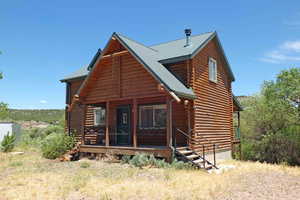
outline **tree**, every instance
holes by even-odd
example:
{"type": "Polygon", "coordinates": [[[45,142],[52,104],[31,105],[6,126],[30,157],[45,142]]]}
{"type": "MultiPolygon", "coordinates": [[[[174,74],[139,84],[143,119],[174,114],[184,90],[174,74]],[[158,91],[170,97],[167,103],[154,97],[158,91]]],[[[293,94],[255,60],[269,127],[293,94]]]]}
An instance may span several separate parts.
{"type": "Polygon", "coordinates": [[[286,162],[291,165],[300,165],[300,115],[300,68],[291,68],[291,69],[280,72],[275,81],[265,81],[260,94],[249,98],[241,102],[245,109],[242,113],[241,118],[242,146],[244,159],[257,160],[264,162],[277,163],[286,162]]]}
{"type": "MultiPolygon", "coordinates": [[[[5,119],[8,115],[8,105],[2,102],[0,102],[0,120],[3,119],[5,119]]],[[[0,79],[4,78],[3,77],[3,75],[0,71],[0,79]]]]}
{"type": "Polygon", "coordinates": [[[280,107],[284,113],[285,116],[290,115],[288,116],[295,117],[293,120],[299,121],[300,117],[300,68],[292,68],[288,70],[283,70],[277,77],[276,81],[272,81],[266,82],[263,89],[263,93],[269,105],[271,105],[273,109],[280,107]]]}

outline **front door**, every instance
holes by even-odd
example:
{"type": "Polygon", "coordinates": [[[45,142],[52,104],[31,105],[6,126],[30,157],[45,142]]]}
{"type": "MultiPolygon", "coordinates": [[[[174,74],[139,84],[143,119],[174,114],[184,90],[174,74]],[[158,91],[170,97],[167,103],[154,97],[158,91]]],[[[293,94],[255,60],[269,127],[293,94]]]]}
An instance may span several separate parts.
{"type": "Polygon", "coordinates": [[[120,145],[129,145],[130,143],[131,130],[130,123],[130,107],[129,105],[127,106],[121,106],[117,108],[117,144],[120,145]]]}

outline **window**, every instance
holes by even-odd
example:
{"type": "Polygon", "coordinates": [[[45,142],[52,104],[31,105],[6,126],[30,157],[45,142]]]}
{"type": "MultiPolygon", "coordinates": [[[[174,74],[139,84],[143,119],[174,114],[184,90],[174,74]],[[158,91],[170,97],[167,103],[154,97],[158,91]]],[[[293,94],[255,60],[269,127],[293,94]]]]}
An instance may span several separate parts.
{"type": "Polygon", "coordinates": [[[217,82],[217,61],[215,59],[211,58],[209,58],[209,80],[215,82],[217,82]]]}
{"type": "Polygon", "coordinates": [[[101,107],[96,107],[98,108],[94,108],[94,125],[97,126],[101,125],[105,125],[105,109],[101,107]]]}
{"type": "Polygon", "coordinates": [[[139,109],[139,124],[140,128],[146,129],[157,128],[165,128],[166,126],[166,105],[162,104],[160,105],[150,105],[140,106],[139,109]]]}

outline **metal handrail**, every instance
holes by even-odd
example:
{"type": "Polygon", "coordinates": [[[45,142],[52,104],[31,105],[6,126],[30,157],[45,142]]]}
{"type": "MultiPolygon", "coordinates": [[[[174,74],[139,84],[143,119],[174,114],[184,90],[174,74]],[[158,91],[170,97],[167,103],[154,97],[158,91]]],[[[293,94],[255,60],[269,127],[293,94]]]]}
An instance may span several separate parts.
{"type": "MultiPolygon", "coordinates": [[[[205,159],[205,146],[206,145],[202,144],[202,155],[203,153],[202,157],[204,161],[205,160],[208,163],[212,165],[217,169],[219,168],[216,165],[216,154],[215,150],[217,145],[208,140],[204,137],[200,135],[200,137],[204,138],[207,141],[213,146],[213,156],[214,162],[213,164],[209,162],[209,161],[205,159]]],[[[191,140],[191,141],[195,141],[195,139],[191,137],[183,131],[177,128],[176,129],[177,133],[178,132],[185,136],[187,138],[191,140]]],[[[173,140],[174,144],[173,144],[175,151],[176,149],[176,132],[174,134],[174,130],[173,133],[173,140]]],[[[189,133],[193,131],[193,130],[192,128],[189,132],[189,133]]],[[[204,163],[204,169],[205,167],[205,161],[204,163]]]]}

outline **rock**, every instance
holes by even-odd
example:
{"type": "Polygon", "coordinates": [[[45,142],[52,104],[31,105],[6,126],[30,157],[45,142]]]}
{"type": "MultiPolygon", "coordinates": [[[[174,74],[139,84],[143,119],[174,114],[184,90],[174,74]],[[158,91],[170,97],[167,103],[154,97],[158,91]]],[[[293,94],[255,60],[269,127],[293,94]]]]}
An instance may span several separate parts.
{"type": "Polygon", "coordinates": [[[9,154],[16,155],[23,155],[25,153],[23,152],[12,152],[9,154]]]}
{"type": "Polygon", "coordinates": [[[237,167],[233,165],[219,165],[218,168],[220,169],[214,169],[208,170],[208,173],[213,174],[211,173],[219,174],[223,173],[231,169],[233,169],[237,167]]]}

